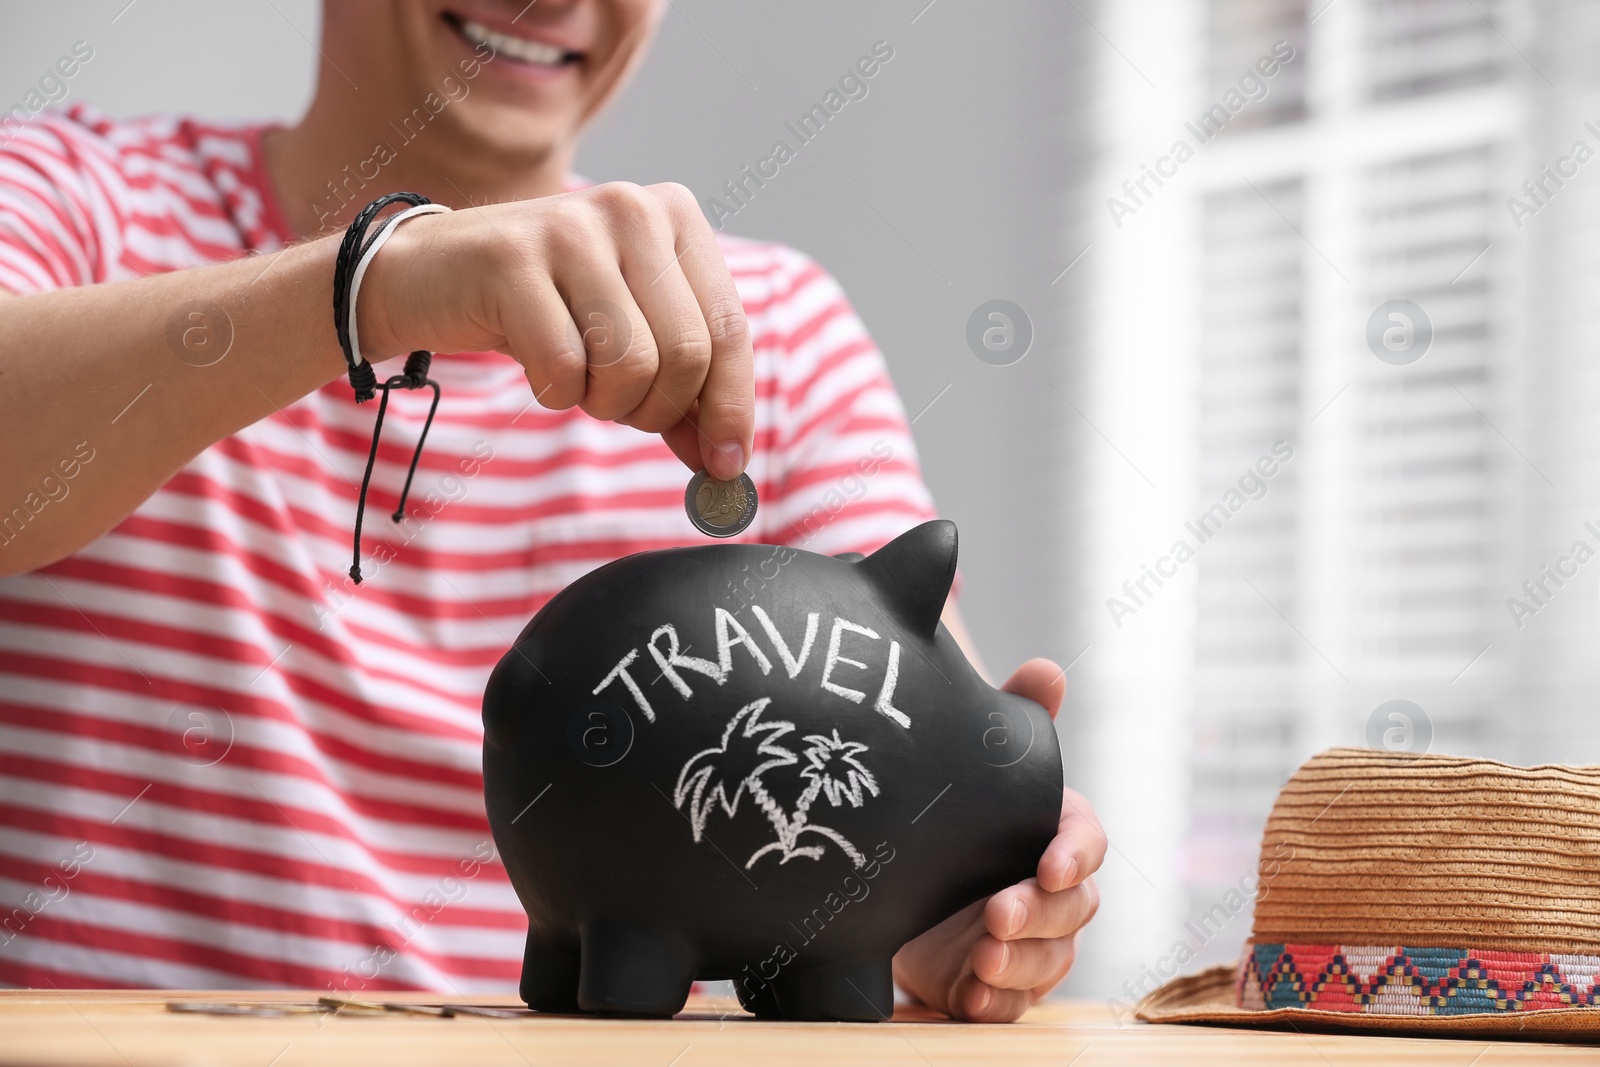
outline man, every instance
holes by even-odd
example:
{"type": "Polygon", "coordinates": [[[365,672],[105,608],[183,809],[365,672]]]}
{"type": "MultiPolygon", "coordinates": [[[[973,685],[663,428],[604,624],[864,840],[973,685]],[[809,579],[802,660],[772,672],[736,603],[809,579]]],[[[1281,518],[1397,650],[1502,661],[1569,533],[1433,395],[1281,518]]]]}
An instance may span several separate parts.
{"type": "MultiPolygon", "coordinates": [[[[0,852],[12,910],[0,922],[0,980],[18,984],[507,989],[515,985],[524,919],[489,843],[481,798],[479,698],[488,670],[527,617],[572,578],[622,553],[698,540],[681,510],[685,466],[725,479],[748,470],[762,494],[758,522],[744,537],[825,552],[869,551],[932,513],[902,410],[874,345],[829,276],[784,247],[716,237],[681,186],[583,185],[568,178],[578,132],[634,68],[665,9],[664,0],[408,0],[380,5],[328,0],[317,95],[298,126],[260,130],[164,118],[117,122],[84,108],[6,128],[0,159],[0,429],[6,461],[0,487],[0,852]],[[359,350],[374,361],[428,348],[445,394],[403,522],[369,521],[361,586],[347,580],[348,531],[374,411],[353,404],[332,322],[331,289],[339,234],[363,203],[403,188],[457,209],[404,222],[372,263],[358,299],[359,350]]],[[[1097,900],[1091,880],[1106,844],[1087,802],[1068,790],[1059,834],[1030,880],[976,904],[901,949],[894,974],[905,993],[964,1020],[1009,1021],[1062,978],[1097,900]]],[[[427,397],[397,394],[373,479],[372,515],[394,510],[427,397]]],[[[1055,712],[1065,687],[1059,667],[1035,659],[1006,684],[1055,712]]]]}

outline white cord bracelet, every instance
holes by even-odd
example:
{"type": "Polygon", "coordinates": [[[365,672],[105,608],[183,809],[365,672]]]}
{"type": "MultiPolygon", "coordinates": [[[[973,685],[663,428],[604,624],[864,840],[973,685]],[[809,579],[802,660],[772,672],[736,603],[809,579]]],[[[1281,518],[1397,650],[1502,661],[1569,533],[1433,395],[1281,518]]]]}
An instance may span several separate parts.
{"type": "Polygon", "coordinates": [[[379,231],[371,240],[369,245],[359,261],[352,276],[349,298],[348,329],[352,365],[359,365],[363,359],[359,344],[357,328],[357,308],[359,291],[365,274],[376,254],[387,241],[399,224],[411,218],[422,215],[448,212],[452,209],[442,204],[428,203],[408,208],[384,220],[379,231]]]}

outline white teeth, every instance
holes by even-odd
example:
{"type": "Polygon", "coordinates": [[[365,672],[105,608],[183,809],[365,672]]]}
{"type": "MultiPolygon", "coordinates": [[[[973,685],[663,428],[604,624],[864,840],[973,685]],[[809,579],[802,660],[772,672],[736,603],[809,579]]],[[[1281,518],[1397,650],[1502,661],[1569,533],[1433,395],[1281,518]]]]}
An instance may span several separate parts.
{"type": "Polygon", "coordinates": [[[518,61],[547,66],[561,65],[565,55],[562,49],[493,31],[476,21],[465,20],[460,24],[463,35],[474,44],[488,44],[498,54],[503,54],[518,61]]]}

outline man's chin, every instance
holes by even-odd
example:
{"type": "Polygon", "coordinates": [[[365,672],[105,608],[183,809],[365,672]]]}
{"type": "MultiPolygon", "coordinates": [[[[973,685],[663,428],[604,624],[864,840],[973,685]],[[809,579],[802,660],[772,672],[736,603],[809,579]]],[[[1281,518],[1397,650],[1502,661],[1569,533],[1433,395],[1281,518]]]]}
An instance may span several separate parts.
{"type": "Polygon", "coordinates": [[[563,170],[569,165],[574,132],[570,121],[528,113],[524,108],[484,106],[457,116],[456,136],[466,157],[467,169],[505,170],[519,172],[541,168],[558,161],[563,170]],[[558,158],[564,151],[568,158],[558,158]]]}

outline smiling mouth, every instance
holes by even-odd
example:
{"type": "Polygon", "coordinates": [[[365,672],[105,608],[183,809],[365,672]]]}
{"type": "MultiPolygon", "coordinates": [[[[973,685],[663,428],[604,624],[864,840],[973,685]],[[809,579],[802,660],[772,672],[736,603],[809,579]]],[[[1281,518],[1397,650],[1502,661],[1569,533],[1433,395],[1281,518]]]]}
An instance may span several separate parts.
{"type": "Polygon", "coordinates": [[[583,58],[581,53],[491,30],[481,23],[447,12],[442,17],[464,40],[474,47],[488,45],[497,55],[504,56],[518,62],[540,67],[555,68],[580,62],[583,58]]]}

